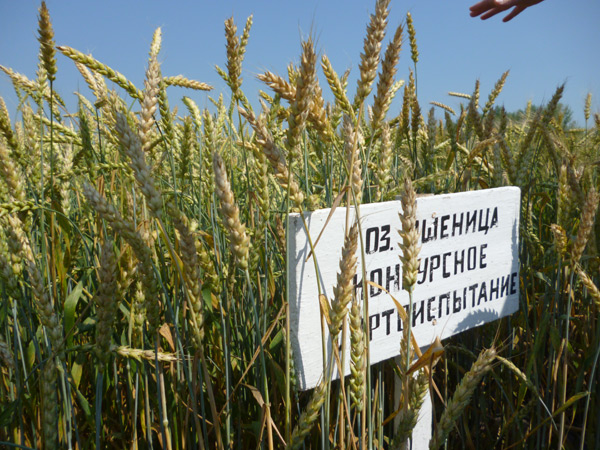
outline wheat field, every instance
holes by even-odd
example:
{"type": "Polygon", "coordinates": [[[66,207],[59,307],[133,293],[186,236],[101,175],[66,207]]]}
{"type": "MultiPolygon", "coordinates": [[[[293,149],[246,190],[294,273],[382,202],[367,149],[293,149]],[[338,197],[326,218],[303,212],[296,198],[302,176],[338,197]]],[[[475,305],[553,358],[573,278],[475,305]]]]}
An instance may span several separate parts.
{"type": "Polygon", "coordinates": [[[264,72],[257,77],[265,84],[257,99],[247,99],[242,87],[242,67],[253,24],[250,16],[239,28],[234,17],[225,20],[224,65],[216,68],[230,91],[210,94],[212,108],[202,109],[185,95],[181,110],[169,106],[170,87],[212,91],[206,83],[160,72],[161,29],[154,30],[143,86],[136,86],[122,74],[74,48],[56,44],[50,14],[43,1],[39,10],[39,70],[28,77],[0,64],[1,74],[10,78],[20,103],[12,118],[0,96],[0,445],[10,448],[167,448],[332,448],[407,449],[425,396],[433,397],[434,421],[430,448],[600,449],[600,319],[600,226],[597,221],[600,115],[591,111],[591,94],[584,105],[584,128],[575,128],[566,121],[561,84],[549,102],[513,114],[494,104],[510,74],[501,74],[491,93],[483,93],[477,80],[471,93],[448,92],[462,101],[457,111],[440,102],[422,106],[417,99],[418,39],[410,12],[403,24],[388,24],[389,0],[377,0],[367,24],[356,86],[348,86],[348,73],[338,74],[324,51],[318,55],[311,37],[289,52],[299,59],[283,74],[264,72]],[[418,232],[415,226],[416,195],[462,192],[503,186],[521,187],[519,310],[513,315],[445,340],[435,357],[412,371],[411,362],[418,354],[407,325],[398,346],[401,358],[369,366],[368,323],[362,319],[364,300],[355,298],[352,280],[360,264],[357,226],[347,228],[333,297],[324,299],[322,323],[334,340],[349,332],[351,375],[336,381],[327,372],[314,390],[299,391],[290,335],[286,232],[290,213],[402,199],[402,230],[396,235],[405,291],[412,292],[419,268],[418,232]],[[53,83],[59,74],[57,62],[76,65],[88,90],[78,93],[78,110],[69,112],[53,83]],[[399,58],[413,60],[408,74],[397,74],[399,58]],[[389,108],[394,98],[402,99],[399,114],[389,108]],[[394,378],[402,380],[394,393],[394,378]]]}

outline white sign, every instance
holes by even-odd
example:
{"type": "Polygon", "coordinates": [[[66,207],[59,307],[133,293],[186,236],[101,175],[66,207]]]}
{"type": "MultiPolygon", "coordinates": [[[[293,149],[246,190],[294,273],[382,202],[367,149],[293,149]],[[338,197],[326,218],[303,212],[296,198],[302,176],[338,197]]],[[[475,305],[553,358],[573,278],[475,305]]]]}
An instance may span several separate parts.
{"type": "MultiPolygon", "coordinates": [[[[421,245],[419,274],[413,297],[411,324],[413,334],[421,347],[431,344],[437,335],[442,339],[511,314],[518,309],[519,289],[518,240],[520,205],[520,190],[516,186],[493,189],[417,198],[417,221],[421,245]]],[[[317,385],[323,374],[323,355],[318,280],[321,284],[321,292],[331,301],[343,245],[346,222],[346,208],[337,208],[324,228],[330,209],[304,214],[312,242],[323,232],[313,255],[309,259],[310,248],[302,218],[299,214],[290,214],[288,249],[288,263],[292,344],[301,390],[309,389],[317,385]],[[317,259],[319,278],[315,271],[314,255],[317,259]]],[[[398,243],[401,239],[397,232],[402,227],[398,215],[402,210],[400,201],[360,205],[360,219],[365,258],[361,260],[359,247],[357,272],[354,281],[357,298],[363,300],[363,288],[368,290],[368,322],[371,364],[397,356],[402,335],[402,322],[392,299],[388,293],[362,281],[362,263],[368,280],[384,288],[409,311],[409,294],[402,289],[402,267],[398,243]]],[[[326,352],[331,352],[331,342],[325,325],[326,352]]],[[[346,357],[345,374],[349,373],[350,357],[346,357]]],[[[350,208],[350,226],[354,221],[355,210],[350,208]]]]}

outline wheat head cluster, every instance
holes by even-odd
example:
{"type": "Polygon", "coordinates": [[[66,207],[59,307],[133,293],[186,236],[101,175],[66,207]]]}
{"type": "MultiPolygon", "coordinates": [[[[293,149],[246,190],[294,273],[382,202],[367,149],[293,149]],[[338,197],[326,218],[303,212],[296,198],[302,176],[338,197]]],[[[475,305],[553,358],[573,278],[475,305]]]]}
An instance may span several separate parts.
{"type": "Polygon", "coordinates": [[[600,448],[600,273],[598,208],[600,115],[591,111],[591,94],[584,103],[585,126],[575,127],[561,98],[566,85],[559,85],[549,102],[510,113],[495,103],[510,75],[504,72],[486,98],[477,80],[472,93],[447,92],[460,105],[456,109],[434,100],[426,111],[417,96],[418,52],[416,25],[409,12],[403,24],[388,24],[390,0],[377,0],[368,22],[354,87],[310,38],[299,43],[297,60],[282,75],[267,71],[257,76],[265,88],[252,100],[243,91],[244,56],[251,39],[252,15],[239,31],[234,17],[224,20],[225,65],[214,68],[229,89],[215,96],[207,83],[161,73],[161,29],[154,31],[142,87],[88,54],[55,42],[51,16],[43,1],[39,10],[37,73],[27,76],[0,64],[13,86],[19,102],[12,116],[0,95],[0,447],[46,449],[141,448],[300,448],[408,449],[423,403],[429,395],[434,405],[430,448],[600,448]],[[438,345],[436,359],[425,360],[414,340],[406,313],[398,358],[370,365],[366,302],[354,294],[353,279],[361,265],[360,221],[348,222],[332,298],[320,295],[322,324],[314,329],[332,337],[334,365],[350,360],[350,375],[337,381],[327,369],[314,390],[300,392],[291,335],[287,275],[287,226],[289,214],[345,206],[360,210],[360,205],[402,198],[401,230],[395,236],[403,269],[402,288],[412,295],[419,271],[419,235],[416,226],[416,196],[421,193],[450,193],[515,185],[522,191],[519,239],[521,307],[512,316],[460,334],[438,345]],[[69,112],[54,83],[63,64],[75,64],[85,84],[75,112],[69,112]],[[169,106],[169,99],[191,90],[208,91],[208,109],[184,94],[181,108],[169,106]],[[401,58],[412,67],[402,80],[397,70],[401,58]]]}

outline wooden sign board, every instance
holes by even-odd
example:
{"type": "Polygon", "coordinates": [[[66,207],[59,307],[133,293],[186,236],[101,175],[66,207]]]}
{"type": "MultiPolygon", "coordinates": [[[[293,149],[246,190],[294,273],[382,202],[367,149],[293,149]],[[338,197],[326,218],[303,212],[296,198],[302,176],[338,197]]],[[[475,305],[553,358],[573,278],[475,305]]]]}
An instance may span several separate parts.
{"type": "MultiPolygon", "coordinates": [[[[412,331],[420,347],[428,346],[437,335],[442,339],[511,314],[518,309],[519,289],[518,240],[520,205],[520,189],[515,187],[501,188],[417,198],[417,216],[421,247],[418,280],[413,296],[412,331]]],[[[321,318],[317,282],[321,282],[321,292],[331,301],[338,271],[346,225],[346,208],[337,208],[323,231],[330,209],[304,214],[313,243],[323,230],[315,249],[319,278],[316,272],[307,237],[307,231],[299,214],[290,214],[288,240],[288,265],[292,346],[301,390],[310,389],[317,385],[323,374],[323,355],[321,318]]],[[[370,344],[370,364],[398,356],[402,334],[402,323],[392,298],[384,291],[362,282],[362,263],[368,280],[382,286],[408,310],[409,300],[407,292],[402,289],[402,267],[399,247],[401,223],[398,215],[402,210],[400,201],[360,205],[364,262],[360,257],[354,282],[356,295],[362,301],[364,288],[368,290],[368,324],[370,344]]],[[[330,338],[325,325],[326,353],[331,351],[330,338]]],[[[349,374],[350,357],[346,357],[345,374],[349,374]]],[[[350,225],[356,212],[350,208],[350,225]]],[[[348,335],[346,350],[350,348],[348,335]]]]}

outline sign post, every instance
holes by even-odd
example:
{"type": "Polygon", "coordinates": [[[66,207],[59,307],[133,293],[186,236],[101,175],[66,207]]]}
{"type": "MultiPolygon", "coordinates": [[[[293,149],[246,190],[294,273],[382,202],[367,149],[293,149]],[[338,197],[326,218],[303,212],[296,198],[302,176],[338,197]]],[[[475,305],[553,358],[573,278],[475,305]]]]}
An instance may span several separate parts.
{"type": "MultiPolygon", "coordinates": [[[[420,236],[420,265],[417,282],[413,295],[411,326],[418,345],[424,347],[432,343],[436,336],[442,339],[511,314],[518,309],[519,289],[518,239],[520,204],[520,190],[514,186],[417,198],[417,226],[420,236]]],[[[323,338],[327,341],[326,352],[331,352],[330,336],[321,336],[321,318],[318,286],[328,300],[332,299],[345,233],[347,208],[338,208],[331,214],[331,210],[320,210],[305,214],[303,221],[299,214],[290,214],[288,246],[291,336],[300,389],[305,390],[315,387],[323,375],[323,338]],[[321,234],[313,255],[311,255],[307,232],[314,241],[321,234]]],[[[398,356],[402,334],[402,322],[391,295],[408,311],[409,298],[406,291],[402,290],[402,267],[398,244],[401,225],[398,215],[402,210],[400,201],[360,205],[360,216],[362,249],[358,251],[358,266],[354,281],[356,297],[361,300],[365,297],[363,289],[367,289],[369,346],[371,364],[398,356]],[[372,284],[363,282],[362,272],[372,284]],[[386,289],[378,289],[375,284],[386,289]]],[[[351,225],[355,219],[355,211],[352,207],[349,212],[351,225]]],[[[350,358],[346,356],[345,376],[349,373],[350,358]]]]}

